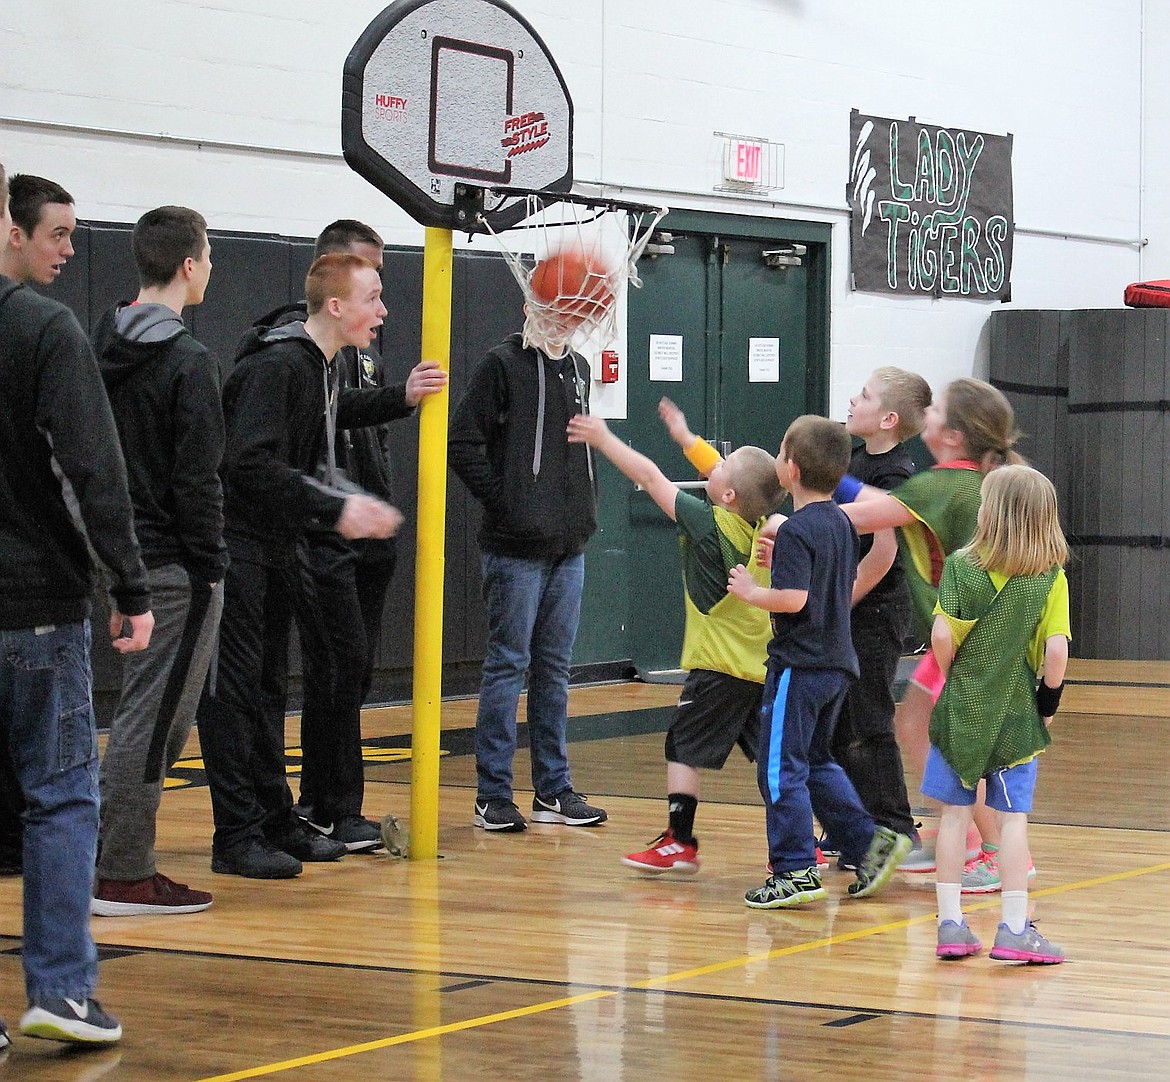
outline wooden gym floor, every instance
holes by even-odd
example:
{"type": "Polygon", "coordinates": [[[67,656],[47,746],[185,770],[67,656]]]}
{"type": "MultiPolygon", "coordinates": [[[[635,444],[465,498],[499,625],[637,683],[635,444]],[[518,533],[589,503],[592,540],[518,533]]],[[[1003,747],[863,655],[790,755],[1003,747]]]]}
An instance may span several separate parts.
{"type": "MultiPolygon", "coordinates": [[[[763,881],[766,849],[753,772],[741,758],[708,777],[698,819],[704,867],[696,877],[643,879],[617,859],[654,838],[664,823],[662,736],[678,688],[634,683],[573,690],[572,754],[575,782],[610,811],[610,823],[593,830],[534,825],[523,835],[490,835],[472,827],[474,701],[445,703],[439,862],[420,863],[371,854],[310,866],[294,881],[265,883],[209,873],[210,809],[194,743],[163,801],[159,834],[160,870],[216,894],[210,911],[179,917],[95,919],[103,959],[100,994],[127,1034],[118,1048],[84,1052],[19,1037],[0,1066],[0,1080],[220,1080],[275,1076],[295,1080],[678,1082],[682,1080],[1125,1079],[1170,1077],[1170,959],[1166,915],[1170,884],[1170,663],[1078,662],[1042,768],[1031,837],[1038,874],[1032,896],[1040,927],[1069,952],[1062,967],[1016,967],[977,957],[947,964],[935,961],[933,877],[902,875],[870,901],[842,900],[849,874],[826,872],[830,899],[795,910],[752,912],[741,903],[744,890],[763,881]]],[[[367,812],[405,814],[409,806],[409,707],[367,710],[367,812]]],[[[19,880],[0,880],[0,1013],[13,1027],[22,1010],[19,880]]],[[[968,900],[969,919],[988,945],[998,917],[998,898],[968,900]]],[[[289,723],[290,773],[296,770],[296,725],[289,723]]],[[[528,762],[520,753],[516,778],[527,779],[528,762]]]]}

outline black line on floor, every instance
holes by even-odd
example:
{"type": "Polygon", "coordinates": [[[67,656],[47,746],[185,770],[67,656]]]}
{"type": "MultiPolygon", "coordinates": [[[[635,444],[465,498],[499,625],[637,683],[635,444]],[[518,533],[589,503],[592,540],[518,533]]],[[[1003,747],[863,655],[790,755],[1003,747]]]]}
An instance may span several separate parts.
{"type": "MultiPolygon", "coordinates": [[[[533,978],[448,971],[431,971],[402,967],[309,960],[169,948],[141,947],[106,947],[124,956],[153,954],[198,959],[225,960],[280,965],[293,965],[350,972],[377,972],[407,976],[428,976],[460,979],[464,986],[499,984],[550,988],[564,991],[566,997],[588,992],[607,992],[619,995],[656,995],[684,999],[832,1012],[849,1017],[858,1016],[858,1021],[885,1018],[944,1020],[1008,1028],[1098,1035],[1123,1038],[1144,1038],[1170,1044],[1170,1035],[1092,1026],[1079,1026],[1046,1022],[897,1009],[862,1007],[856,1005],[655,988],[559,981],[546,978],[533,978]]],[[[0,934],[0,940],[19,941],[20,937],[0,934]]]]}
{"type": "Polygon", "coordinates": [[[870,1013],[863,1014],[854,1014],[844,1018],[832,1020],[822,1024],[825,1028],[842,1028],[865,1022],[872,1021],[882,1016],[881,1015],[870,1013]]]}
{"type": "Polygon", "coordinates": [[[445,986],[438,989],[439,993],[447,993],[467,990],[491,985],[493,981],[485,979],[472,980],[452,985],[445,986]]]}

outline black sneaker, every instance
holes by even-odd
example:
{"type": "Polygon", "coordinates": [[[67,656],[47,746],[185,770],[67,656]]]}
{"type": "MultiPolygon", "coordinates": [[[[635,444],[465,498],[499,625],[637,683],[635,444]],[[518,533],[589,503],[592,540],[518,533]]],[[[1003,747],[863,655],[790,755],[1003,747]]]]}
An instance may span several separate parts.
{"type": "Polygon", "coordinates": [[[488,831],[503,832],[520,832],[527,829],[527,822],[512,801],[496,800],[481,801],[476,799],[473,824],[488,831]]]}
{"type": "Polygon", "coordinates": [[[64,997],[48,997],[29,1007],[21,1021],[21,1033],[29,1037],[90,1044],[106,1044],[118,1041],[122,1035],[121,1025],[103,1010],[95,999],[75,1000],[64,997]]]}
{"type": "Polygon", "coordinates": [[[0,1050],[6,1049],[11,1043],[5,1023],[0,1019],[0,1050]]]}
{"type": "Polygon", "coordinates": [[[213,849],[211,871],[221,874],[233,874],[256,879],[282,879],[295,877],[303,871],[300,861],[265,840],[251,839],[229,849],[218,852],[213,849]]]}
{"type": "Polygon", "coordinates": [[[856,881],[848,886],[848,895],[855,898],[870,896],[888,882],[902,859],[909,853],[913,843],[911,838],[879,825],[875,829],[870,845],[856,872],[856,881]]]}
{"type": "Polygon", "coordinates": [[[604,823],[608,817],[604,810],[589,805],[585,796],[570,789],[562,792],[551,798],[534,797],[532,817],[533,821],[544,823],[558,823],[573,826],[595,826],[604,823]]]}
{"type": "Polygon", "coordinates": [[[276,848],[301,861],[308,862],[331,862],[339,859],[346,854],[347,848],[343,843],[324,836],[309,827],[303,820],[295,817],[281,827],[268,833],[268,838],[276,848]]]}
{"type": "Polygon", "coordinates": [[[348,852],[369,852],[383,847],[383,839],[379,824],[357,815],[339,817],[327,830],[310,820],[309,825],[333,841],[341,843],[348,852]]]}
{"type": "Polygon", "coordinates": [[[809,901],[819,900],[827,896],[816,868],[776,873],[767,879],[764,884],[745,893],[745,902],[748,907],[759,909],[769,909],[793,907],[809,901]]]}

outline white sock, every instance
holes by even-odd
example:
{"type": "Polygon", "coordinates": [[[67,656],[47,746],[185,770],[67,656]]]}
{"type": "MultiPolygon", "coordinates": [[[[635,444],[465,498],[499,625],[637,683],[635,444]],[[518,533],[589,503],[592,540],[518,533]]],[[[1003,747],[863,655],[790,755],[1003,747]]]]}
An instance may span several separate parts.
{"type": "Polygon", "coordinates": [[[1003,891],[1001,896],[1002,912],[1002,922],[1007,925],[1012,933],[1019,934],[1023,932],[1027,924],[1028,892],[1024,891],[1003,891]]]}
{"type": "Polygon", "coordinates": [[[961,884],[936,882],[936,895],[938,907],[938,921],[939,925],[948,920],[952,921],[957,924],[963,924],[963,916],[961,906],[961,884]]]}

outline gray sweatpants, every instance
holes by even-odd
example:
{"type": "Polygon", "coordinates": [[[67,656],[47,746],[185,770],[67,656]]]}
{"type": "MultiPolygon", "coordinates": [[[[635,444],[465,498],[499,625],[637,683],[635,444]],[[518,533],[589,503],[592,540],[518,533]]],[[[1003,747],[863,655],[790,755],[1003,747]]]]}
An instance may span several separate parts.
{"type": "Polygon", "coordinates": [[[181,565],[169,565],[148,570],[155,623],[149,647],[144,651],[124,655],[121,695],[100,769],[101,816],[100,847],[97,871],[99,878],[133,881],[151,877],[156,872],[155,855],[156,819],[166,772],[179,757],[192,728],[212,657],[223,606],[223,586],[193,580],[181,565]]]}

